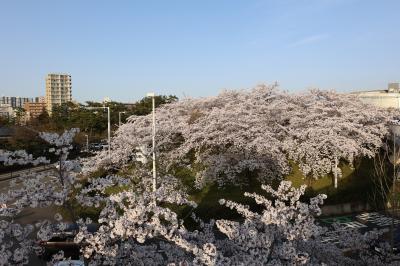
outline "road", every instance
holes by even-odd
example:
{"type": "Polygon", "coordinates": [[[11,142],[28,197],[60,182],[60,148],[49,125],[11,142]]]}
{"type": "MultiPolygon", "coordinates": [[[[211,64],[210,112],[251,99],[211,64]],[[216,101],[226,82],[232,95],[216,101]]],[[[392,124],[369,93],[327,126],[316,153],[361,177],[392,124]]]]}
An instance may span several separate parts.
{"type": "Polygon", "coordinates": [[[55,169],[55,166],[52,164],[49,165],[39,166],[12,172],[3,174],[0,175],[0,182],[18,177],[31,172],[31,173],[35,173],[42,172],[48,170],[55,169]]]}
{"type": "MultiPolygon", "coordinates": [[[[45,182],[53,178],[57,175],[56,169],[54,165],[46,165],[22,170],[0,175],[0,194],[7,193],[9,189],[10,183],[15,178],[23,176],[26,174],[33,174],[35,173],[46,174],[43,180],[45,182]]],[[[53,221],[55,213],[59,211],[57,207],[53,205],[48,207],[42,208],[26,208],[14,218],[14,222],[25,225],[28,224],[33,224],[39,221],[47,219],[53,221]]],[[[33,265],[37,266],[42,265],[47,265],[46,262],[34,255],[31,255],[29,261],[29,265],[33,265]]],[[[21,182],[17,182],[16,188],[19,188],[21,182]]],[[[31,235],[34,236],[34,234],[31,235]]]]}
{"type": "MultiPolygon", "coordinates": [[[[394,228],[394,247],[400,250],[400,221],[398,217],[393,218],[387,214],[382,212],[361,212],[363,213],[351,214],[342,216],[328,217],[317,219],[321,223],[320,225],[326,226],[330,226],[335,223],[339,224],[343,230],[352,230],[356,229],[362,233],[373,230],[378,229],[390,229],[393,222],[394,228]]],[[[328,233],[324,241],[328,242],[337,243],[337,237],[328,233]]],[[[389,241],[390,237],[390,231],[383,235],[383,239],[389,241]]]]}
{"type": "Polygon", "coordinates": [[[23,176],[26,174],[32,174],[37,173],[46,174],[50,175],[44,179],[46,180],[48,178],[53,178],[50,176],[54,176],[56,173],[56,168],[52,165],[48,165],[44,166],[41,166],[22,170],[11,173],[0,175],[0,194],[5,193],[7,193],[8,190],[10,185],[11,180],[15,179],[15,178],[23,176]]]}

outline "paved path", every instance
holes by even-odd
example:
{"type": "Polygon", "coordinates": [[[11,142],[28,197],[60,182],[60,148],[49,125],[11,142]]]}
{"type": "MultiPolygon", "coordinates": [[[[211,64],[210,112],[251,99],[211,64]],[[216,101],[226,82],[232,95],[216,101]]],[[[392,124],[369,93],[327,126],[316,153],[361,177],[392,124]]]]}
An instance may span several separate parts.
{"type": "Polygon", "coordinates": [[[3,174],[0,175],[0,182],[19,177],[25,174],[30,173],[37,173],[49,170],[51,170],[55,169],[55,166],[52,164],[49,165],[39,166],[12,172],[3,174]]]}

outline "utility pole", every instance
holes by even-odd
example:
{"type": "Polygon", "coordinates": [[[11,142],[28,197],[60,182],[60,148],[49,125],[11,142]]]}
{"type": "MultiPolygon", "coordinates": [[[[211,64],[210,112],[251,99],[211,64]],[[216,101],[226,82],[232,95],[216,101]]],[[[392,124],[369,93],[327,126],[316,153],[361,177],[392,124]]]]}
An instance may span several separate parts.
{"type": "Polygon", "coordinates": [[[111,161],[111,132],[110,115],[110,107],[105,107],[103,108],[107,108],[108,118],[108,152],[109,158],[111,161]]]}
{"type": "Polygon", "coordinates": [[[119,123],[118,125],[120,128],[121,124],[121,114],[125,114],[126,113],[124,110],[123,112],[119,112],[119,123]]]}
{"type": "Polygon", "coordinates": [[[86,151],[89,152],[89,139],[87,134],[85,134],[86,140],[86,151]]]}
{"type": "Polygon", "coordinates": [[[395,194],[396,174],[396,165],[397,161],[396,150],[396,142],[397,134],[400,130],[400,125],[396,124],[392,124],[391,126],[391,130],[393,134],[393,179],[391,195],[391,202],[392,214],[391,233],[391,253],[393,253],[394,245],[394,226],[395,206],[395,194]]]}
{"type": "Polygon", "coordinates": [[[156,129],[155,122],[156,124],[155,115],[155,93],[149,93],[148,92],[147,97],[152,97],[152,153],[153,171],[153,192],[156,192],[157,186],[156,164],[155,146],[155,139],[156,129]]]}

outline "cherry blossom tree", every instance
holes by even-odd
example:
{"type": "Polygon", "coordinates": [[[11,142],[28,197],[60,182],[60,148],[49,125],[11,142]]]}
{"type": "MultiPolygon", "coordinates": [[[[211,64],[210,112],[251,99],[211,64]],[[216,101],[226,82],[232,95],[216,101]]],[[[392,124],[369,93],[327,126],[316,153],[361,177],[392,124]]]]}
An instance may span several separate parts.
{"type": "MultiPolygon", "coordinates": [[[[146,159],[151,153],[151,116],[131,117],[120,127],[113,138],[111,157],[105,151],[83,161],[83,174],[90,173],[92,177],[77,181],[80,162],[68,160],[72,139],[78,131],[73,129],[62,134],[42,133],[41,137],[54,146],[50,151],[59,157],[57,176],[33,173],[12,182],[9,192],[0,195],[0,265],[27,264],[30,253],[43,251],[31,235],[35,234],[39,240],[49,240],[55,231],[66,230],[66,224],[60,214],[55,214],[54,221],[44,220],[32,225],[22,225],[15,222],[15,216],[27,207],[62,206],[69,214],[69,219],[79,225],[79,231],[74,240],[81,248],[81,252],[90,265],[161,265],[165,264],[186,265],[234,265],[253,264],[290,265],[311,264],[366,265],[394,264],[398,261],[381,238],[382,232],[375,231],[362,234],[356,231],[346,231],[339,227],[329,229],[321,227],[314,218],[321,213],[320,208],[325,196],[320,194],[308,203],[300,201],[306,187],[293,188],[289,182],[282,181],[276,190],[267,184],[274,180],[281,181],[290,171],[290,161],[297,163],[305,176],[315,178],[331,173],[340,178],[339,162],[345,161],[350,164],[359,156],[373,157],[387,133],[387,121],[397,113],[363,104],[352,96],[316,90],[291,95],[273,86],[261,85],[250,91],[226,91],[217,96],[198,99],[186,99],[157,108],[157,162],[159,171],[157,191],[152,190],[150,174],[146,159]],[[262,184],[263,194],[245,193],[247,197],[253,198],[262,209],[257,212],[250,207],[221,198],[220,204],[237,212],[241,219],[204,221],[192,213],[197,229],[189,230],[176,210],[183,205],[195,210],[197,204],[192,201],[185,185],[174,174],[180,167],[196,172],[195,187],[201,188],[210,183],[243,185],[247,180],[238,178],[244,173],[255,175],[262,184]],[[71,199],[83,206],[97,208],[100,213],[96,221],[77,216],[71,204],[71,199]],[[97,232],[89,232],[88,228],[93,222],[99,226],[97,232]],[[328,233],[336,239],[335,244],[325,240],[328,233]],[[97,177],[96,172],[100,168],[105,168],[107,173],[97,177]],[[380,253],[373,252],[375,247],[379,247],[380,253]]],[[[45,158],[35,159],[22,151],[14,152],[2,151],[0,161],[7,164],[48,163],[45,158]]],[[[54,257],[53,262],[67,259],[61,253],[54,257]]]]}
{"type": "Polygon", "coordinates": [[[85,225],[93,222],[80,220],[81,230],[75,238],[76,242],[81,243],[84,256],[94,265],[127,265],[131,264],[146,265],[157,265],[178,262],[189,262],[195,257],[176,245],[176,241],[193,247],[193,244],[188,243],[180,236],[185,230],[175,212],[165,206],[165,204],[197,206],[194,202],[189,200],[179,181],[171,176],[163,176],[156,192],[152,193],[151,179],[149,173],[144,173],[143,177],[140,182],[134,185],[126,179],[115,176],[102,178],[98,178],[82,191],[80,200],[81,204],[103,206],[97,222],[101,225],[96,233],[87,232],[85,225]],[[132,186],[108,197],[104,197],[105,190],[110,187],[120,186],[124,187],[129,182],[132,186]],[[157,200],[157,204],[154,204],[154,196],[157,200]]]}
{"type": "MultiPolygon", "coordinates": [[[[209,183],[216,183],[221,186],[227,183],[241,185],[247,181],[237,177],[246,171],[257,176],[261,184],[276,179],[281,179],[290,172],[290,161],[297,163],[305,177],[318,178],[333,172],[335,179],[335,188],[341,174],[339,163],[343,161],[351,165],[356,157],[373,157],[382,144],[382,140],[387,133],[387,121],[397,113],[362,103],[356,96],[328,91],[312,90],[303,93],[291,94],[272,86],[261,85],[249,91],[226,91],[217,96],[197,99],[186,99],[166,105],[157,109],[157,145],[156,149],[159,167],[171,175],[176,167],[184,167],[196,171],[196,187],[200,188],[209,183]]],[[[134,163],[137,156],[139,147],[151,147],[151,137],[150,132],[151,120],[150,116],[137,117],[133,116],[116,133],[113,139],[112,164],[107,163],[105,154],[101,153],[85,165],[87,169],[96,168],[100,165],[122,168],[126,165],[134,163]]]]}
{"type": "MultiPolygon", "coordinates": [[[[101,225],[97,232],[89,233],[85,227],[85,221],[81,221],[82,229],[74,240],[82,244],[82,250],[90,265],[127,265],[131,264],[146,265],[245,265],[319,265],[323,264],[350,265],[386,265],[395,264],[400,258],[391,254],[389,246],[380,237],[383,232],[373,231],[362,234],[354,230],[344,230],[340,227],[329,230],[318,225],[314,218],[322,213],[320,208],[326,196],[322,195],[312,198],[308,204],[300,201],[300,197],[304,194],[305,185],[297,189],[292,187],[290,182],[285,181],[275,190],[268,186],[262,186],[269,196],[252,193],[244,193],[263,207],[262,212],[254,212],[247,206],[227,200],[221,199],[220,204],[235,210],[244,217],[244,221],[212,220],[206,223],[193,214],[193,218],[198,224],[198,229],[193,231],[188,230],[174,212],[165,206],[152,204],[153,196],[150,191],[151,187],[150,182],[143,186],[144,190],[139,193],[135,190],[126,190],[104,199],[105,206],[101,213],[99,221],[101,225]],[[335,242],[326,241],[328,231],[330,238],[334,237],[335,242]],[[379,246],[380,254],[373,251],[379,246]]],[[[171,177],[165,177],[164,182],[156,193],[158,202],[195,205],[186,199],[187,195],[179,190],[179,181],[171,177]]],[[[122,184],[118,178],[108,178],[100,185],[96,183],[85,192],[91,194],[95,190],[100,192],[113,184],[122,184]]],[[[97,196],[94,201],[98,201],[97,196]]]]}
{"type": "Polygon", "coordinates": [[[309,264],[313,265],[330,264],[341,265],[377,265],[383,263],[395,263],[399,258],[390,254],[390,249],[387,243],[382,243],[379,238],[383,232],[373,231],[363,234],[353,230],[348,231],[338,226],[334,229],[323,228],[316,223],[315,218],[321,214],[320,206],[326,197],[322,194],[310,199],[309,204],[300,201],[300,197],[304,194],[306,186],[302,186],[297,189],[292,187],[290,182],[284,180],[276,190],[264,185],[262,187],[271,197],[267,197],[254,193],[245,193],[245,195],[254,199],[263,209],[261,213],[252,211],[249,207],[234,202],[221,199],[220,203],[235,210],[245,218],[244,222],[221,220],[216,222],[217,228],[229,238],[229,244],[219,245],[223,255],[219,259],[224,264],[236,264],[291,265],[309,264]],[[336,239],[335,243],[325,241],[327,232],[336,239]],[[374,253],[372,248],[380,246],[382,254],[374,253]],[[345,256],[345,250],[352,255],[345,256]]]}
{"type": "MultiPolygon", "coordinates": [[[[73,211],[68,202],[71,190],[74,185],[77,171],[79,170],[77,161],[71,161],[67,160],[69,152],[72,148],[71,144],[74,136],[80,130],[76,129],[71,129],[60,135],[53,133],[41,133],[40,136],[50,144],[55,146],[49,150],[59,157],[58,168],[56,177],[48,173],[27,172],[22,176],[11,180],[7,193],[0,194],[0,237],[1,241],[0,250],[0,265],[22,265],[27,263],[29,255],[33,252],[39,254],[43,250],[38,244],[37,240],[41,241],[45,241],[51,238],[54,232],[66,230],[66,223],[61,222],[62,218],[60,214],[56,213],[54,219],[57,223],[52,223],[55,221],[45,220],[39,221],[34,224],[27,224],[25,225],[15,222],[17,215],[27,208],[45,208],[54,205],[59,206],[63,206],[68,209],[73,220],[73,211]],[[37,236],[37,239],[33,236],[34,232],[37,236]]],[[[6,165],[11,165],[15,164],[24,165],[28,164],[37,165],[41,163],[47,164],[51,162],[42,157],[35,159],[24,151],[1,151],[0,160],[6,165]]]]}
{"type": "MultiPolygon", "coordinates": [[[[86,186],[78,186],[82,191],[76,198],[83,206],[97,206],[101,211],[98,221],[78,220],[80,230],[74,241],[81,245],[83,254],[90,265],[126,265],[130,264],[149,265],[179,264],[184,265],[227,265],[250,264],[270,264],[274,265],[301,264],[375,265],[395,263],[399,259],[388,252],[388,246],[379,241],[380,232],[362,233],[339,230],[330,231],[330,237],[336,236],[336,243],[326,242],[324,237],[328,230],[318,225],[314,219],[321,213],[320,206],[326,196],[320,195],[311,199],[309,204],[299,201],[305,190],[305,185],[297,189],[290,186],[290,182],[282,182],[276,190],[267,185],[262,187],[267,195],[245,193],[264,208],[261,212],[252,211],[249,207],[222,198],[219,203],[236,211],[244,217],[244,221],[214,220],[204,222],[193,214],[193,218],[198,224],[198,229],[189,231],[175,212],[171,209],[171,205],[187,205],[195,208],[196,204],[190,200],[185,188],[178,179],[171,176],[162,176],[156,193],[152,193],[151,174],[146,170],[137,170],[132,177],[114,175],[89,179],[86,186]],[[99,228],[95,233],[87,231],[87,225],[93,222],[99,223],[99,228]],[[121,187],[121,191],[108,196],[107,188],[121,187]],[[381,253],[377,254],[372,248],[380,246],[381,253]],[[157,200],[157,205],[153,200],[155,196],[157,200]]],[[[41,250],[29,236],[35,229],[39,229],[37,235],[40,240],[51,238],[54,229],[50,221],[44,221],[36,225],[23,226],[1,221],[2,235],[8,240],[13,237],[12,244],[2,244],[1,264],[26,264],[30,253],[41,250]]],[[[52,262],[65,260],[61,252],[52,262]]],[[[63,223],[59,223],[57,230],[62,230],[63,223]]],[[[57,215],[56,220],[61,221],[62,217],[57,215]]],[[[49,201],[39,201],[46,205],[49,201]]],[[[25,204],[31,202],[25,199],[25,204]]]]}
{"type": "Polygon", "coordinates": [[[332,172],[335,178],[334,185],[337,188],[337,178],[342,175],[338,164],[342,159],[351,165],[356,157],[366,157],[373,158],[382,145],[382,141],[388,132],[387,124],[394,115],[391,111],[364,104],[353,95],[336,93],[332,91],[313,90],[308,93],[293,97],[291,100],[297,107],[284,110],[286,117],[283,125],[289,136],[283,141],[289,158],[299,163],[300,168],[304,175],[316,178],[332,172]]]}

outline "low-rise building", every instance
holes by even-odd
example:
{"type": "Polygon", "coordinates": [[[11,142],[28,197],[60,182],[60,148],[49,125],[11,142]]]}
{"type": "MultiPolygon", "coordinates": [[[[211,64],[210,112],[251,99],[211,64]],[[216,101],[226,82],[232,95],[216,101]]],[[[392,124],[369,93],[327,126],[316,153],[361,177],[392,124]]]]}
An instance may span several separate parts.
{"type": "Polygon", "coordinates": [[[42,101],[44,102],[31,102],[25,103],[24,108],[27,114],[28,119],[31,119],[36,118],[44,112],[46,111],[46,102],[42,101]]]}
{"type": "Polygon", "coordinates": [[[41,97],[36,97],[34,98],[34,102],[39,103],[37,102],[43,103],[41,102],[45,102],[45,97],[43,96],[39,96],[41,97]]]}
{"type": "Polygon", "coordinates": [[[366,103],[372,104],[383,108],[400,108],[400,88],[399,83],[389,83],[388,85],[388,89],[384,90],[363,91],[355,92],[352,93],[357,94],[360,99],[360,100],[366,103]]]}

